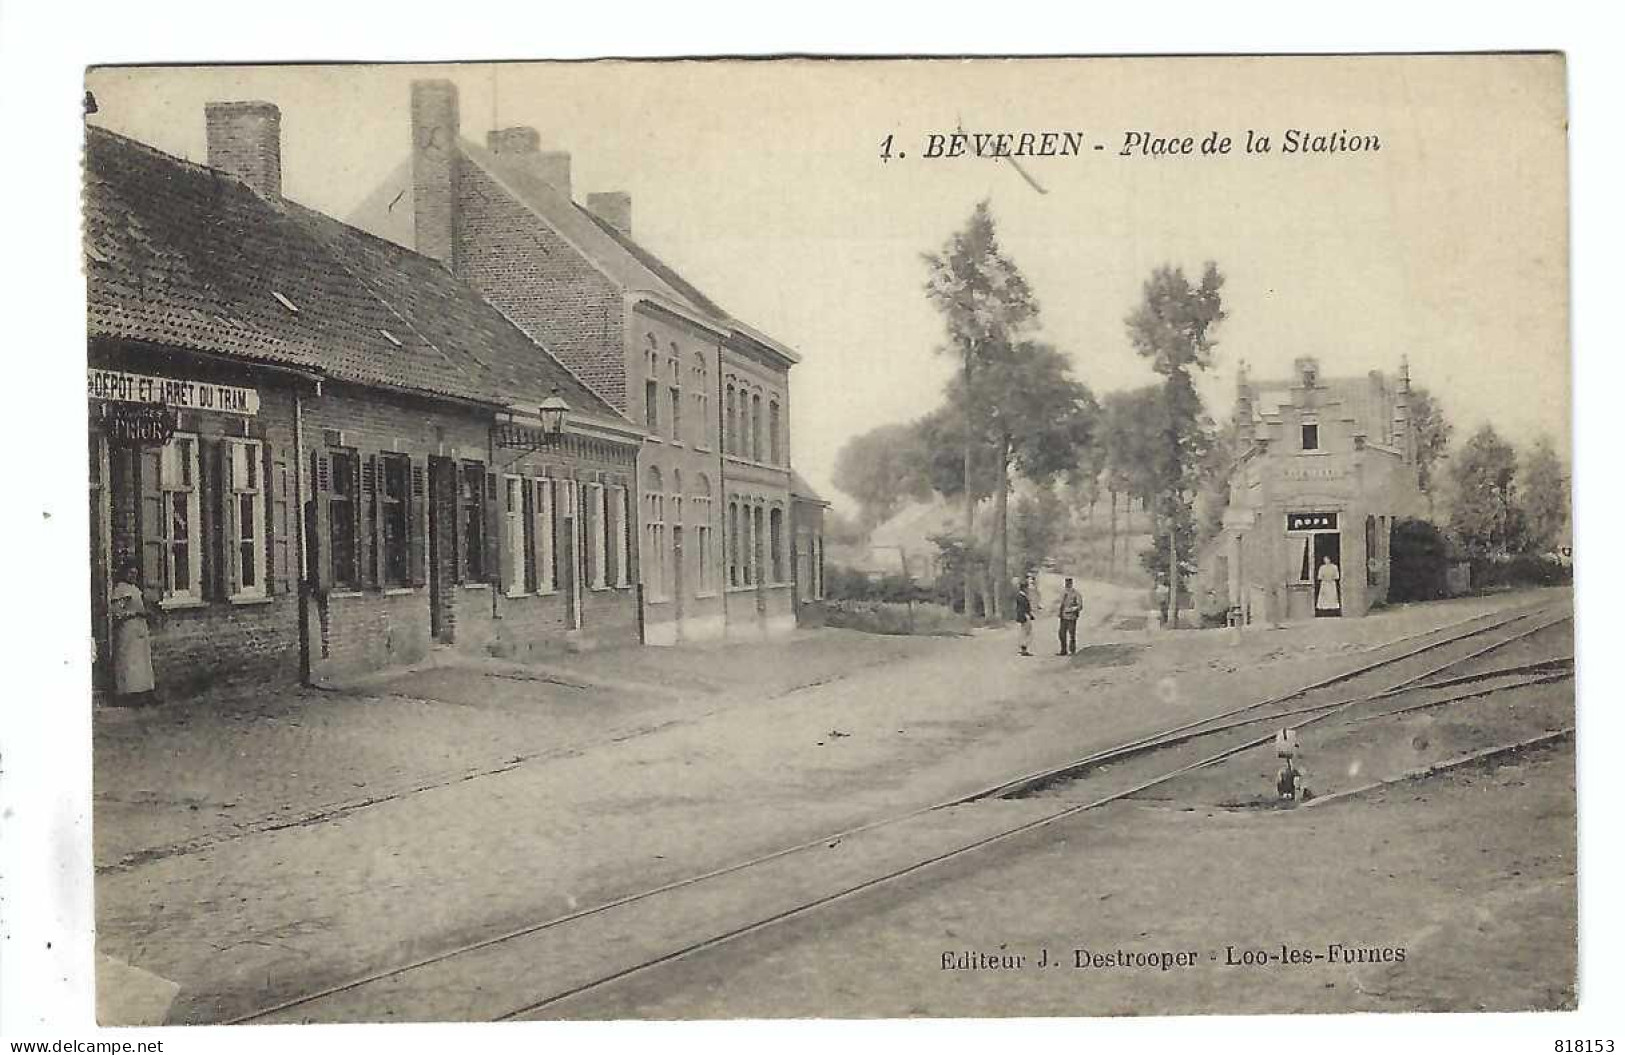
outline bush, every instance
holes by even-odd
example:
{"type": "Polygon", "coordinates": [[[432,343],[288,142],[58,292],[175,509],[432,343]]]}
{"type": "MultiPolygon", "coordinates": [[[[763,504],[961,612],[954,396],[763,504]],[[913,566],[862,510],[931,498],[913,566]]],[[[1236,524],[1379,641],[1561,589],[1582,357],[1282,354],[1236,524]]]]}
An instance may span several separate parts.
{"type": "Polygon", "coordinates": [[[1554,586],[1572,583],[1572,566],[1550,557],[1540,555],[1525,554],[1502,558],[1475,558],[1471,563],[1472,586],[1475,591],[1528,586],[1554,586]]]}
{"type": "Polygon", "coordinates": [[[885,635],[955,636],[968,633],[971,627],[970,620],[946,607],[931,603],[904,604],[879,601],[843,601],[825,603],[822,625],[885,635]]]}
{"type": "Polygon", "coordinates": [[[1392,603],[1432,600],[1447,597],[1446,574],[1449,562],[1448,545],[1443,532],[1431,522],[1408,518],[1395,521],[1392,527],[1390,551],[1390,582],[1388,598],[1392,603]]]}

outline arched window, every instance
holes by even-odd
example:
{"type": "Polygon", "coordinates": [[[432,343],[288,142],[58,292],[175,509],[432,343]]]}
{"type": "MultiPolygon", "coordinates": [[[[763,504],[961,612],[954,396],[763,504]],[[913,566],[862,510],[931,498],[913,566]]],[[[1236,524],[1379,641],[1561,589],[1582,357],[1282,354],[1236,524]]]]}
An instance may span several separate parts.
{"type": "Polygon", "coordinates": [[[733,587],[741,586],[741,562],[740,515],[738,503],[731,500],[728,504],[728,518],[726,543],[728,570],[728,584],[733,587]]]}
{"type": "Polygon", "coordinates": [[[700,593],[709,593],[715,590],[712,544],[711,507],[711,487],[707,477],[701,473],[694,487],[690,511],[696,560],[697,579],[696,590],[700,593]]]}
{"type": "Polygon", "coordinates": [[[709,421],[709,381],[708,370],[703,354],[696,352],[691,369],[692,378],[694,420],[693,431],[695,445],[702,449],[709,447],[711,431],[709,421]]]}
{"type": "Polygon", "coordinates": [[[730,382],[726,389],[726,412],[725,453],[732,455],[738,453],[736,397],[736,391],[734,385],[730,382]]]}
{"type": "Polygon", "coordinates": [[[664,599],[664,584],[666,576],[664,496],[662,475],[658,467],[650,466],[646,474],[644,502],[644,527],[643,578],[645,589],[651,600],[664,599]]]}
{"type": "Polygon", "coordinates": [[[752,394],[751,401],[749,455],[752,460],[761,461],[763,456],[761,406],[762,402],[760,394],[752,394]]]}
{"type": "Polygon", "coordinates": [[[644,412],[646,428],[652,433],[659,431],[659,385],[658,381],[659,359],[656,338],[652,332],[647,337],[647,346],[644,353],[644,412]]]}
{"type": "Polygon", "coordinates": [[[759,584],[763,582],[765,574],[765,556],[764,549],[766,542],[764,527],[763,507],[756,505],[751,508],[751,575],[750,580],[752,584],[759,584]]]}
{"type": "Polygon", "coordinates": [[[769,554],[772,583],[781,583],[785,581],[783,514],[782,508],[774,507],[769,514],[769,554]]]}
{"type": "Polygon", "coordinates": [[[769,448],[769,461],[776,466],[784,464],[781,442],[781,415],[779,402],[775,399],[769,402],[768,426],[769,448]]]}

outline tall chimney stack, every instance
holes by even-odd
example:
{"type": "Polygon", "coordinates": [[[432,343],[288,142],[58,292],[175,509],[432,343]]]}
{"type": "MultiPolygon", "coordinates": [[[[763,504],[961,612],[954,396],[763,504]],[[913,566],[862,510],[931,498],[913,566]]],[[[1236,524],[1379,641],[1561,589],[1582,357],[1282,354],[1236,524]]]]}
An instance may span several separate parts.
{"type": "Polygon", "coordinates": [[[588,194],[586,205],[589,211],[627,237],[631,237],[631,216],[632,202],[628,192],[597,192],[588,194]]]}
{"type": "Polygon", "coordinates": [[[460,127],[458,92],[456,85],[448,80],[421,80],[411,82],[412,177],[414,215],[414,249],[452,269],[457,238],[457,198],[460,150],[459,143],[460,127]]]}
{"type": "Polygon", "coordinates": [[[207,102],[205,109],[208,166],[236,175],[260,197],[273,201],[281,198],[280,111],[274,104],[262,101],[207,102]]]}

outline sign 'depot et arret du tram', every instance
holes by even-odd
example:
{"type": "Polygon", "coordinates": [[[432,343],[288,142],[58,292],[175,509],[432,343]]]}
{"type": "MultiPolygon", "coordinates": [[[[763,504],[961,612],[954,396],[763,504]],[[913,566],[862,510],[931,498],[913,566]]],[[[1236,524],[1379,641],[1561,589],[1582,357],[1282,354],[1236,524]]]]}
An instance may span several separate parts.
{"type": "Polygon", "coordinates": [[[257,390],[202,381],[167,378],[91,368],[88,372],[87,395],[100,404],[100,424],[110,442],[136,446],[161,445],[169,441],[176,428],[176,411],[191,410],[252,416],[257,415],[260,401],[257,390]]]}

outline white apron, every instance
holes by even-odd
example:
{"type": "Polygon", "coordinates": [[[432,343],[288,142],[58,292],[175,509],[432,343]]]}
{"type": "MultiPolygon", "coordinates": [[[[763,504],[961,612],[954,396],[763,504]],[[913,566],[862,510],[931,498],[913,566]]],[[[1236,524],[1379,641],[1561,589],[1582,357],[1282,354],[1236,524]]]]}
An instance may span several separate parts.
{"type": "Polygon", "coordinates": [[[145,604],[138,586],[121,582],[114,587],[110,599],[110,613],[114,624],[112,649],[115,686],[116,692],[121,695],[149,692],[155,688],[145,604]]]}
{"type": "Polygon", "coordinates": [[[1338,585],[1340,573],[1336,565],[1321,565],[1318,574],[1319,584],[1316,605],[1317,610],[1331,610],[1340,608],[1338,585]]]}

